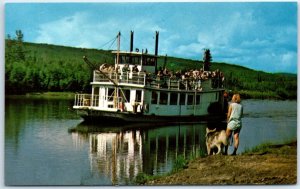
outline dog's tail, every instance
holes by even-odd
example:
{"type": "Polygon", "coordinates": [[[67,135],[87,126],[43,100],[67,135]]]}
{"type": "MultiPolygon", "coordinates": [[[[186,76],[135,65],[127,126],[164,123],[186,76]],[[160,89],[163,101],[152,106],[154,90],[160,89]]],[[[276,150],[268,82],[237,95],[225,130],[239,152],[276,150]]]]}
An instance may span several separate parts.
{"type": "Polygon", "coordinates": [[[206,129],[206,136],[210,133],[217,131],[216,130],[216,128],[212,130],[211,130],[207,128],[206,129]]]}

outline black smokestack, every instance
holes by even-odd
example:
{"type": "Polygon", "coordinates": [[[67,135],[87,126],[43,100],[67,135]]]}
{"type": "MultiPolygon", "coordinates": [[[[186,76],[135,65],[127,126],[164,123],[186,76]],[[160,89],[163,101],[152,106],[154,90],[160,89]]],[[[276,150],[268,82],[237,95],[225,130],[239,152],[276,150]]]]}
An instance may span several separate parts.
{"type": "Polygon", "coordinates": [[[155,54],[157,57],[158,53],[158,43],[159,33],[160,32],[156,31],[155,42],[155,54]]]}
{"type": "Polygon", "coordinates": [[[132,30],[130,33],[130,52],[134,51],[133,50],[133,39],[134,33],[132,30]]]}

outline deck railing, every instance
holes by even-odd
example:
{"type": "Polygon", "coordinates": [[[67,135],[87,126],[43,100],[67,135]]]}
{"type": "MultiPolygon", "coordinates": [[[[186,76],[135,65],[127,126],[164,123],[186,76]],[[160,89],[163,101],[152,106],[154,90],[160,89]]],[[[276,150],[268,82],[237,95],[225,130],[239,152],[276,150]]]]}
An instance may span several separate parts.
{"type": "Polygon", "coordinates": [[[88,107],[91,106],[98,106],[99,104],[99,95],[83,94],[75,94],[75,97],[74,106],[88,107]]]}
{"type": "Polygon", "coordinates": [[[109,82],[113,83],[112,81],[119,84],[128,84],[145,85],[146,83],[146,74],[143,72],[132,73],[128,72],[117,73],[115,72],[109,72],[105,73],[106,75],[106,76],[101,73],[97,71],[94,71],[94,75],[93,82],[109,82]]]}
{"type": "Polygon", "coordinates": [[[82,94],[76,94],[75,97],[74,106],[79,107],[100,107],[101,105],[101,108],[119,108],[124,105],[121,97],[109,96],[104,96],[100,101],[99,96],[100,95],[82,94]]]}
{"type": "Polygon", "coordinates": [[[101,73],[97,71],[94,71],[94,75],[93,82],[102,82],[109,83],[113,84],[113,82],[120,84],[131,84],[151,87],[152,88],[166,89],[177,90],[206,90],[220,88],[224,88],[223,83],[220,78],[212,78],[204,80],[198,79],[182,79],[167,77],[148,76],[145,72],[139,72],[135,73],[129,72],[120,72],[122,73],[110,72],[106,73],[105,72],[106,76],[101,73]]]}
{"type": "Polygon", "coordinates": [[[174,78],[174,79],[167,77],[160,77],[162,78],[157,77],[156,78],[150,79],[149,78],[145,81],[149,81],[146,83],[149,84],[151,88],[167,89],[176,90],[207,90],[220,88],[224,88],[223,83],[220,79],[216,78],[212,78],[204,80],[196,79],[178,79],[174,78]]]}

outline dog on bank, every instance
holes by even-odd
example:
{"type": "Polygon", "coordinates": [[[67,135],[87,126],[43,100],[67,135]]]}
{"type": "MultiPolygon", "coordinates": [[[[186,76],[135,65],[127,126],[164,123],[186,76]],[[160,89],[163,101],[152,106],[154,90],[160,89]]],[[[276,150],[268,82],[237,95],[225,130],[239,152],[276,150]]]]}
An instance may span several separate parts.
{"type": "Polygon", "coordinates": [[[217,131],[216,128],[212,130],[211,130],[208,128],[206,128],[206,141],[207,151],[208,155],[220,154],[220,153],[228,155],[227,154],[228,147],[229,143],[229,140],[226,135],[226,131],[224,130],[217,131]],[[225,150],[223,153],[223,149],[225,150]]]}

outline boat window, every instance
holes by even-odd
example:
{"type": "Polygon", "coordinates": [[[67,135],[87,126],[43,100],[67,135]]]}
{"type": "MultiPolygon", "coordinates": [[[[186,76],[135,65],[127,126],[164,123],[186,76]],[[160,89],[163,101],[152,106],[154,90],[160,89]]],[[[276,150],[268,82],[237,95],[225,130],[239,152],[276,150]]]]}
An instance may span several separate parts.
{"type": "Polygon", "coordinates": [[[157,92],[152,91],[154,92],[152,92],[151,104],[157,104],[158,96],[157,92]]]}
{"type": "Polygon", "coordinates": [[[187,105],[193,105],[194,103],[194,95],[188,95],[187,101],[187,105]]]}
{"type": "Polygon", "coordinates": [[[99,87],[95,87],[94,90],[94,95],[99,95],[99,87]]]}
{"type": "Polygon", "coordinates": [[[170,93],[170,105],[177,105],[178,95],[177,93],[170,93]]]}
{"type": "Polygon", "coordinates": [[[216,97],[215,100],[218,101],[219,93],[216,93],[216,97]]]}
{"type": "Polygon", "coordinates": [[[196,95],[196,105],[199,105],[200,103],[200,95],[196,95]]]}
{"type": "Polygon", "coordinates": [[[186,96],[183,92],[181,95],[180,93],[180,105],[185,105],[185,100],[186,96]]]}
{"type": "Polygon", "coordinates": [[[136,90],[136,97],[135,101],[137,102],[141,102],[142,100],[142,91],[140,90],[136,90]]]}
{"type": "Polygon", "coordinates": [[[130,90],[123,90],[124,95],[125,95],[126,100],[124,98],[125,101],[127,100],[128,103],[130,100],[130,90]]]}
{"type": "Polygon", "coordinates": [[[137,65],[135,64],[140,65],[140,57],[132,57],[131,62],[133,63],[131,64],[137,65]]]}
{"type": "Polygon", "coordinates": [[[109,101],[113,101],[114,93],[114,89],[108,89],[108,91],[107,98],[108,96],[107,100],[109,101]]]}
{"type": "Polygon", "coordinates": [[[160,96],[159,104],[166,105],[167,105],[168,101],[168,93],[164,92],[162,92],[161,91],[160,96]]]}
{"type": "Polygon", "coordinates": [[[153,57],[143,57],[143,65],[148,66],[155,66],[155,58],[153,57]]]}
{"type": "Polygon", "coordinates": [[[135,64],[140,65],[140,59],[142,59],[138,56],[126,55],[119,55],[119,63],[122,64],[135,64]]]}

